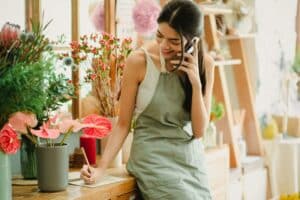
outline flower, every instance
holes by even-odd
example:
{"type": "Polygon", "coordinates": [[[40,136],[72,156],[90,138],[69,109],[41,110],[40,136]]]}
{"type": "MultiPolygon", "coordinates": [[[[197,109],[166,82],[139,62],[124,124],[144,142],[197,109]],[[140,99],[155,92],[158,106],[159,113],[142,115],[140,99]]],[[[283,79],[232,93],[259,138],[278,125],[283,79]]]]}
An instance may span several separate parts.
{"type": "Polygon", "coordinates": [[[160,10],[160,6],[155,1],[151,0],[139,0],[133,9],[133,11],[132,15],[136,31],[141,34],[148,34],[154,32],[157,28],[157,21],[156,21],[159,15],[160,10]]]}
{"type": "Polygon", "coordinates": [[[21,133],[26,133],[28,132],[27,128],[30,127],[36,127],[38,123],[37,118],[36,120],[36,115],[32,113],[28,112],[15,112],[9,119],[9,124],[17,131],[21,133]]]}
{"type": "MultiPolygon", "coordinates": [[[[89,115],[80,121],[71,119],[71,117],[67,117],[61,114],[51,118],[45,123],[37,130],[33,129],[30,130],[30,133],[35,136],[45,139],[56,139],[63,133],[63,137],[58,144],[63,145],[65,141],[69,135],[75,132],[80,132],[78,131],[83,130],[83,135],[86,136],[95,138],[100,139],[106,136],[111,132],[112,128],[112,124],[107,118],[96,115],[95,114],[89,115]]],[[[50,140],[47,140],[48,146],[52,146],[54,142],[50,140]]]]}
{"type": "Polygon", "coordinates": [[[42,138],[52,139],[56,139],[60,134],[59,129],[51,129],[50,126],[50,122],[45,123],[45,121],[42,126],[41,126],[39,130],[30,129],[32,134],[42,138]]]}
{"type": "Polygon", "coordinates": [[[99,114],[108,117],[113,117],[117,115],[118,96],[120,89],[121,81],[125,64],[125,60],[132,50],[131,45],[132,41],[129,37],[122,40],[107,33],[98,34],[92,33],[93,34],[80,36],[80,42],[74,41],[70,43],[72,51],[68,54],[61,54],[59,58],[64,59],[65,64],[71,66],[76,70],[84,61],[88,61],[90,66],[86,71],[85,82],[92,83],[94,89],[92,95],[96,97],[100,104],[100,109],[99,114]],[[73,63],[69,60],[73,60],[73,63]]]}
{"type": "Polygon", "coordinates": [[[83,123],[87,125],[83,130],[84,136],[89,136],[89,137],[93,136],[98,138],[102,138],[108,135],[109,131],[110,132],[112,128],[111,120],[110,122],[107,118],[103,117],[93,114],[91,114],[83,119],[83,123]],[[88,126],[89,124],[91,126],[88,126]]]}
{"type": "Polygon", "coordinates": [[[9,124],[7,124],[1,129],[0,134],[0,150],[1,150],[8,154],[15,154],[20,147],[20,142],[17,137],[17,134],[9,124]]]}
{"type": "Polygon", "coordinates": [[[8,21],[2,28],[1,32],[0,33],[0,45],[4,47],[9,48],[17,41],[20,34],[20,27],[19,25],[11,24],[8,21]]]}

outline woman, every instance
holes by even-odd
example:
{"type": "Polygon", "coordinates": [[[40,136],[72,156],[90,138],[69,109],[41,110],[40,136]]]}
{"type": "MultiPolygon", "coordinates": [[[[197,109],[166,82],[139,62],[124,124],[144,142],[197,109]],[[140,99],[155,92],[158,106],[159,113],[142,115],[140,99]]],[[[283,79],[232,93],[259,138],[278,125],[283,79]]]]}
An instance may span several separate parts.
{"type": "Polygon", "coordinates": [[[120,110],[118,122],[112,133],[98,167],[88,170],[87,166],[82,167],[81,176],[89,185],[102,177],[107,166],[121,148],[130,128],[132,116],[135,120],[134,137],[130,156],[127,166],[128,172],[135,177],[142,195],[144,199],[170,199],[174,200],[203,199],[211,199],[204,162],[203,148],[199,139],[203,134],[207,126],[209,118],[214,69],[213,62],[208,56],[203,56],[200,39],[203,24],[201,12],[196,4],[187,0],[172,0],[163,8],[158,19],[158,26],[156,41],[141,49],[134,52],[128,57],[124,73],[120,103],[120,110]],[[186,46],[193,46],[192,54],[184,52],[186,46]]]}

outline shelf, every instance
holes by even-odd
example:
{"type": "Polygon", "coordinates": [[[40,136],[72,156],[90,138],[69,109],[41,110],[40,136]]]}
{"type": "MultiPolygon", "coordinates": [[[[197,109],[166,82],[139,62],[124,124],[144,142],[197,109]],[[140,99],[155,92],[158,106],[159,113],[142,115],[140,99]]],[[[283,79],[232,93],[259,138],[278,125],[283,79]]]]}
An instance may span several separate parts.
{"type": "Polygon", "coordinates": [[[213,62],[215,63],[215,66],[219,66],[232,65],[238,65],[242,63],[240,59],[233,59],[229,60],[222,60],[213,62]]]}
{"type": "Polygon", "coordinates": [[[215,15],[222,14],[231,14],[234,12],[231,9],[222,7],[211,6],[203,5],[199,5],[200,9],[203,13],[204,15],[215,14],[215,15]]]}
{"type": "Polygon", "coordinates": [[[245,39],[250,39],[255,38],[255,34],[251,33],[249,34],[245,34],[233,35],[229,35],[218,37],[222,40],[230,40],[245,39]]]}
{"type": "Polygon", "coordinates": [[[53,48],[54,51],[71,51],[72,50],[70,46],[64,46],[58,45],[54,45],[53,48]]]}

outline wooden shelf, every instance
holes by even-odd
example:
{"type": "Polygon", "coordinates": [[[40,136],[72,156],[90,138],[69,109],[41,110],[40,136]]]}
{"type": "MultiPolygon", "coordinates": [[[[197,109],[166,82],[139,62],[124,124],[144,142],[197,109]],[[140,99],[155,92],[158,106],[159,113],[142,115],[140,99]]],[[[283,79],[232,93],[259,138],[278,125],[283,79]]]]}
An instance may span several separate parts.
{"type": "Polygon", "coordinates": [[[222,40],[230,40],[245,39],[250,39],[255,38],[256,34],[252,33],[248,34],[244,34],[234,35],[228,35],[219,37],[221,41],[222,40]]]}
{"type": "Polygon", "coordinates": [[[54,45],[53,48],[54,51],[71,51],[72,50],[70,46],[64,46],[54,45]]]}
{"type": "Polygon", "coordinates": [[[224,14],[231,14],[234,12],[231,9],[222,7],[211,6],[209,5],[210,6],[206,5],[199,5],[200,9],[203,13],[204,15],[215,14],[213,15],[224,14]]]}
{"type": "Polygon", "coordinates": [[[242,63],[240,59],[233,59],[229,60],[224,60],[216,61],[214,62],[216,66],[223,66],[234,65],[238,65],[242,63]]]}
{"type": "Polygon", "coordinates": [[[246,58],[245,48],[243,44],[244,40],[254,38],[256,34],[243,34],[237,35],[219,36],[216,24],[216,16],[213,14],[231,14],[232,10],[225,8],[219,8],[214,5],[203,5],[199,4],[200,9],[204,12],[204,23],[205,39],[207,46],[207,51],[216,50],[220,50],[221,48],[220,40],[225,40],[228,46],[233,59],[227,60],[215,61],[215,65],[220,67],[215,67],[215,79],[213,89],[213,93],[215,97],[216,101],[222,102],[224,104],[225,114],[223,118],[216,123],[218,131],[222,131],[224,135],[224,143],[229,144],[230,156],[230,168],[240,168],[241,166],[240,154],[237,141],[234,135],[234,125],[231,101],[229,88],[228,85],[225,70],[223,66],[227,66],[238,65],[232,68],[234,81],[237,95],[238,104],[240,108],[245,109],[246,113],[243,128],[247,145],[247,151],[249,155],[261,156],[263,152],[261,141],[261,135],[259,125],[254,106],[254,99],[251,86],[246,58]]]}

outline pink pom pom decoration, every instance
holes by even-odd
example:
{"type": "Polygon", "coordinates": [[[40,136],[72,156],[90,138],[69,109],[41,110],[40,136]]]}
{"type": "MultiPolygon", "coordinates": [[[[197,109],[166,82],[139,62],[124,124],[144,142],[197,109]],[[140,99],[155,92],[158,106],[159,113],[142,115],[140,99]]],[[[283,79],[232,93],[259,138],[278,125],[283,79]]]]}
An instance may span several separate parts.
{"type": "Polygon", "coordinates": [[[152,0],[139,0],[133,9],[133,13],[132,15],[136,31],[141,34],[148,34],[152,33],[156,30],[157,26],[157,21],[156,21],[159,15],[160,11],[160,7],[156,1],[152,0]]]}
{"type": "Polygon", "coordinates": [[[104,29],[104,6],[103,2],[100,2],[94,9],[91,15],[91,19],[93,24],[97,31],[102,32],[104,29]]]}

